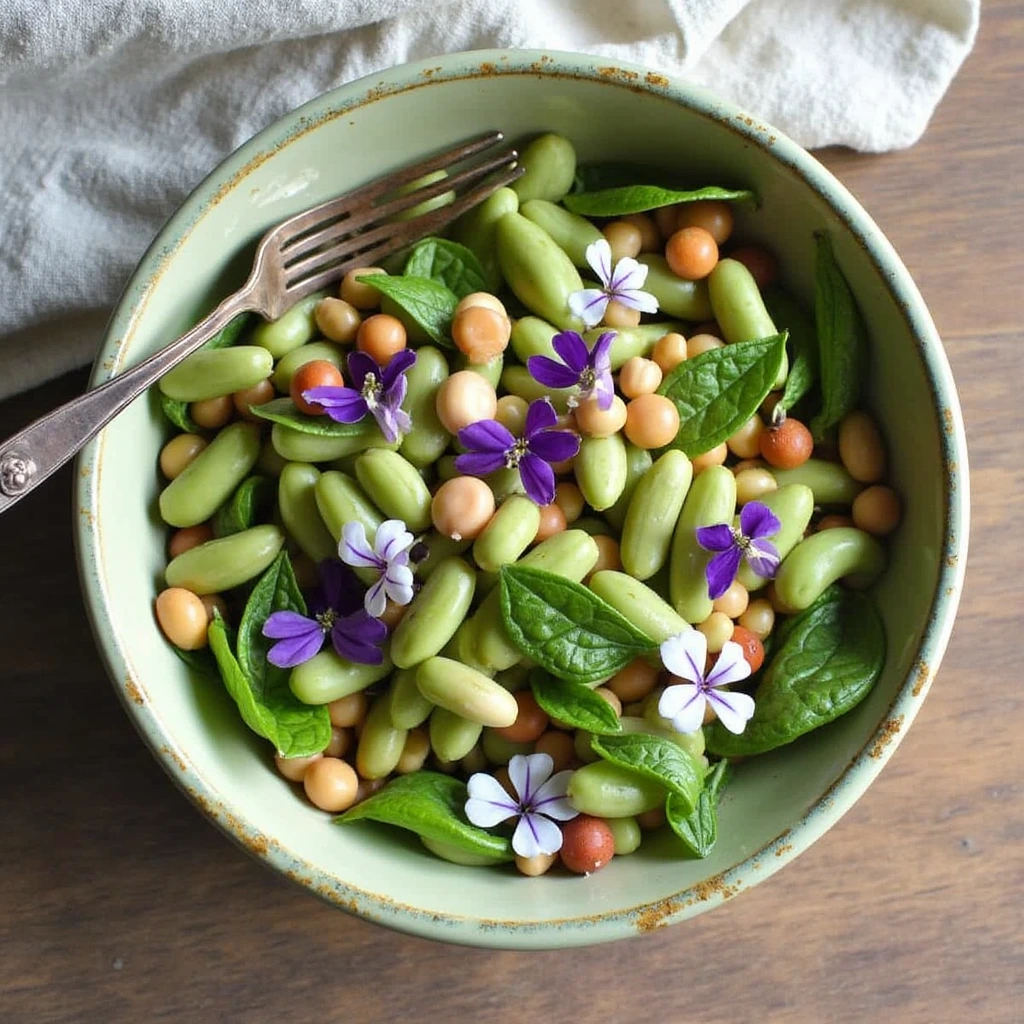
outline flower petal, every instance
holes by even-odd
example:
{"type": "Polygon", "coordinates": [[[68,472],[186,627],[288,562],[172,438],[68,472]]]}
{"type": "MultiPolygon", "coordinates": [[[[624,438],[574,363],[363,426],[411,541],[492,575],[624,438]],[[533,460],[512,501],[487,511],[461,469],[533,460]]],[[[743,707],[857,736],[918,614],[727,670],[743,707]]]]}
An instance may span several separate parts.
{"type": "MultiPolygon", "coordinates": [[[[321,561],[316,568],[323,593],[325,605],[340,614],[344,615],[355,611],[362,606],[362,587],[352,570],[338,559],[330,558],[321,561]]],[[[307,597],[307,607],[310,612],[314,613],[313,602],[307,597]]]]}
{"type": "Polygon", "coordinates": [[[755,500],[744,505],[740,514],[740,527],[744,535],[752,539],[775,536],[781,529],[781,522],[773,512],[764,504],[755,500]]]}
{"type": "Polygon", "coordinates": [[[546,356],[530,356],[527,360],[527,370],[535,380],[546,387],[559,389],[573,387],[578,383],[579,372],[571,369],[546,356]]]}
{"type": "Polygon", "coordinates": [[[295,636],[280,640],[267,651],[267,661],[279,668],[291,668],[307,661],[320,651],[324,642],[324,631],[318,627],[303,635],[295,636]]]}
{"type": "Polygon", "coordinates": [[[663,665],[672,674],[696,684],[702,683],[704,679],[704,667],[707,655],[707,638],[698,630],[690,628],[665,640],[660,646],[660,654],[663,665]]]}
{"type": "Polygon", "coordinates": [[[506,455],[502,452],[472,452],[456,456],[455,467],[459,473],[472,476],[485,476],[506,467],[506,455]]]}
{"type": "Polygon", "coordinates": [[[475,422],[461,429],[457,434],[459,444],[470,451],[491,452],[499,452],[503,454],[515,444],[515,438],[504,425],[492,419],[483,419],[475,422]]]}
{"type": "Polygon", "coordinates": [[[567,303],[571,313],[582,321],[588,327],[593,327],[600,323],[604,316],[610,298],[604,291],[597,289],[584,289],[571,293],[568,297],[567,303]]]}
{"type": "Polygon", "coordinates": [[[580,448],[580,439],[573,431],[556,430],[540,431],[532,437],[528,443],[528,451],[550,463],[557,463],[573,457],[577,454],[580,448]]]}
{"type": "Polygon", "coordinates": [[[708,586],[708,594],[711,599],[715,600],[726,592],[734,581],[742,559],[742,552],[737,546],[714,555],[707,566],[705,573],[708,586]]]}
{"type": "Polygon", "coordinates": [[[638,262],[634,257],[623,257],[616,264],[610,280],[606,282],[609,291],[617,297],[623,293],[642,289],[648,275],[649,267],[638,262]]]}
{"type": "Polygon", "coordinates": [[[577,376],[589,365],[590,353],[586,343],[580,334],[574,331],[565,331],[557,334],[551,339],[553,349],[569,369],[575,372],[577,376]]]}
{"type": "Polygon", "coordinates": [[[262,635],[272,639],[282,639],[305,635],[311,630],[320,630],[321,628],[318,622],[308,617],[292,611],[283,610],[271,613],[263,624],[262,635]]]}
{"type": "Polygon", "coordinates": [[[548,398],[534,400],[528,408],[524,428],[524,437],[529,438],[540,431],[553,427],[557,422],[557,415],[552,404],[548,398]]]}
{"type": "Polygon", "coordinates": [[[568,803],[566,796],[569,782],[573,773],[572,769],[567,769],[556,774],[539,787],[534,795],[533,808],[550,817],[560,820],[569,820],[580,813],[568,803]]]}
{"type": "Polygon", "coordinates": [[[740,681],[747,678],[751,675],[750,665],[744,656],[742,645],[730,640],[725,643],[714,665],[706,678],[706,684],[710,687],[717,687],[740,681]]]}
{"type": "Polygon", "coordinates": [[[607,287],[611,283],[613,269],[612,254],[610,243],[602,237],[589,244],[584,253],[586,261],[598,277],[601,283],[607,287]]]}
{"type": "Polygon", "coordinates": [[[383,575],[369,588],[364,596],[364,608],[369,615],[375,618],[379,618],[385,612],[387,599],[385,575],[383,575]]]}
{"type": "Polygon", "coordinates": [[[406,525],[401,519],[387,519],[378,527],[374,542],[374,551],[382,559],[389,562],[393,560],[401,553],[406,551],[414,542],[414,536],[406,529],[406,525]]]}
{"type": "Polygon", "coordinates": [[[751,568],[757,575],[767,579],[773,578],[778,570],[780,558],[777,548],[769,541],[762,539],[750,541],[750,547],[746,554],[747,561],[751,568]]]}
{"type": "Polygon", "coordinates": [[[612,331],[607,331],[600,334],[590,354],[590,365],[598,375],[611,372],[610,351],[618,332],[612,331]]]}
{"type": "Polygon", "coordinates": [[[485,773],[474,773],[467,782],[467,791],[469,796],[465,808],[466,817],[478,827],[489,828],[515,814],[519,813],[520,807],[493,776],[485,773]]]}
{"type": "Polygon", "coordinates": [[[309,402],[320,406],[326,411],[329,417],[337,422],[350,423],[357,422],[364,418],[368,411],[368,406],[358,391],[347,387],[322,386],[308,389],[302,393],[302,397],[309,402]]]}
{"type": "Polygon", "coordinates": [[[386,596],[399,605],[408,605],[412,600],[415,592],[413,572],[407,565],[399,565],[391,564],[382,577],[386,596]]]}
{"type": "Polygon", "coordinates": [[[704,691],[698,691],[672,719],[672,726],[675,731],[685,734],[691,734],[697,732],[702,726],[707,704],[707,696],[704,691]]]}
{"type": "Polygon", "coordinates": [[[519,464],[520,476],[528,497],[540,506],[550,505],[554,500],[555,494],[555,474],[550,465],[538,456],[529,451],[523,457],[519,464]]]}
{"type": "Polygon", "coordinates": [[[695,531],[698,544],[707,551],[726,551],[735,545],[735,538],[731,527],[725,523],[699,527],[695,531]]]}
{"type": "Polygon", "coordinates": [[[561,848],[563,839],[561,829],[554,822],[540,814],[522,814],[513,836],[512,843],[513,850],[520,856],[528,858],[543,854],[548,855],[556,853],[561,848]]]}
{"type": "Polygon", "coordinates": [[[363,609],[348,618],[354,619],[361,615],[366,622],[378,624],[383,630],[383,636],[373,642],[357,627],[346,625],[344,620],[337,621],[331,631],[331,638],[334,649],[342,657],[353,663],[376,665],[383,664],[383,653],[376,644],[383,642],[387,635],[387,627],[377,619],[371,617],[363,609]]]}
{"type": "Polygon", "coordinates": [[[514,755],[510,760],[507,768],[511,782],[522,803],[526,804],[535,795],[537,790],[550,778],[553,767],[553,758],[545,752],[527,755],[514,755]]]}
{"type": "Polygon", "coordinates": [[[755,703],[752,697],[742,692],[718,690],[712,690],[707,693],[707,698],[714,708],[723,726],[733,734],[739,734],[743,732],[747,723],[754,713],[755,703]]]}
{"type": "Polygon", "coordinates": [[[371,356],[359,350],[354,350],[349,353],[347,360],[350,381],[355,389],[362,391],[367,374],[372,374],[379,379],[381,378],[381,371],[379,366],[371,356]]]}
{"type": "Polygon", "coordinates": [[[631,289],[615,292],[614,297],[620,304],[632,309],[648,313],[656,313],[659,309],[658,300],[651,294],[639,289],[631,289]]]}
{"type": "Polygon", "coordinates": [[[701,693],[700,688],[696,685],[690,683],[670,685],[664,690],[659,699],[658,706],[658,714],[667,719],[673,719],[692,701],[701,693]]]}
{"type": "Polygon", "coordinates": [[[381,372],[381,381],[384,389],[388,390],[416,363],[416,354],[414,350],[408,348],[404,348],[395,353],[381,372]]]}
{"type": "Polygon", "coordinates": [[[356,567],[382,569],[381,561],[373,550],[368,541],[365,528],[362,522],[354,520],[344,523],[342,530],[342,536],[339,546],[339,556],[345,564],[356,567]]]}

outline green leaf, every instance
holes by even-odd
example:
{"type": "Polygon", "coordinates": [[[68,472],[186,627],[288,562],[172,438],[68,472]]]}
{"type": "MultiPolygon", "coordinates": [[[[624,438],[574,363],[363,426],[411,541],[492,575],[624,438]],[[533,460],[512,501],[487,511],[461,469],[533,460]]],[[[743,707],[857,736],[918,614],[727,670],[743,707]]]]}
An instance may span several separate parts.
{"type": "Polygon", "coordinates": [[[669,825],[697,858],[705,858],[709,855],[717,839],[717,806],[721,791],[725,786],[730,770],[729,761],[721,760],[715,765],[705,782],[705,786],[698,797],[696,807],[687,813],[685,806],[676,794],[670,793],[666,802],[666,817],[669,825]]]}
{"type": "Polygon", "coordinates": [[[409,256],[404,268],[404,275],[430,279],[446,287],[460,299],[472,293],[488,290],[485,273],[474,253],[464,245],[443,238],[429,237],[416,244],[409,256]]]}
{"type": "Polygon", "coordinates": [[[779,288],[767,289],[763,297],[770,316],[775,324],[787,330],[793,355],[782,398],[776,405],[777,415],[788,412],[803,398],[808,394],[817,382],[819,371],[819,355],[816,328],[809,316],[794,298],[779,288]]]}
{"type": "Polygon", "coordinates": [[[717,722],[705,730],[708,750],[723,757],[759,754],[782,746],[848,712],[867,696],[883,669],[886,653],[886,641],[881,618],[867,595],[835,588],[804,612],[785,624],[788,628],[755,693],[755,712],[741,735],[732,735],[717,722]]]}
{"type": "Polygon", "coordinates": [[[692,812],[703,787],[704,770],[700,762],[687,751],[671,740],[648,733],[623,733],[619,735],[592,737],[591,744],[593,751],[606,760],[658,782],[679,798],[680,806],[686,807],[686,813],[692,812]]]}
{"type": "Polygon", "coordinates": [[[572,193],[587,192],[630,186],[655,184],[668,185],[668,178],[662,178],[659,182],[651,181],[652,169],[648,166],[618,161],[606,161],[606,162],[577,165],[572,193]]]}
{"type": "Polygon", "coordinates": [[[183,650],[171,644],[172,650],[190,669],[199,674],[216,679],[221,678],[216,661],[208,647],[197,650],[183,650]]]}
{"type": "Polygon", "coordinates": [[[680,427],[674,440],[668,447],[680,449],[691,458],[710,450],[733,435],[756,411],[776,380],[784,357],[787,334],[783,333],[765,338],[741,342],[710,350],[682,363],[663,381],[658,393],[671,399],[679,411],[680,427]]]}
{"type": "Polygon", "coordinates": [[[584,586],[553,573],[531,567],[507,565],[500,570],[501,605],[504,624],[512,642],[529,658],[558,678],[584,685],[605,680],[637,657],[657,648],[656,642],[637,628],[613,608],[584,586]]]}
{"type": "Polygon", "coordinates": [[[571,193],[563,198],[563,205],[572,212],[580,215],[600,217],[618,216],[647,211],[675,204],[707,200],[732,201],[738,200],[757,201],[754,193],[748,190],[734,190],[711,186],[695,190],[679,191],[654,185],[629,185],[622,187],[600,189],[596,191],[571,193]]]}
{"type": "Polygon", "coordinates": [[[260,515],[273,503],[277,489],[277,481],[265,476],[252,476],[242,482],[228,501],[217,510],[212,521],[213,532],[217,538],[240,532],[256,524],[260,515]]]}
{"type": "Polygon", "coordinates": [[[355,423],[344,423],[336,421],[327,416],[311,416],[301,412],[290,399],[286,397],[272,400],[266,403],[249,407],[252,414],[262,419],[281,424],[302,433],[328,437],[347,437],[360,436],[372,432],[375,428],[373,417],[367,416],[355,423]]]}
{"type": "Polygon", "coordinates": [[[412,276],[392,276],[377,274],[360,276],[357,280],[373,287],[389,298],[417,323],[435,343],[451,348],[450,327],[459,298],[456,294],[443,284],[429,278],[412,276]]]}
{"type": "Polygon", "coordinates": [[[534,669],[530,676],[530,685],[538,705],[552,718],[565,725],[598,735],[620,733],[622,728],[619,718],[609,703],[587,686],[577,683],[556,679],[542,669],[534,669]]]}
{"type": "Polygon", "coordinates": [[[372,820],[406,829],[426,838],[453,845],[467,852],[494,857],[496,861],[507,861],[513,858],[509,839],[479,829],[466,820],[464,809],[468,795],[466,783],[456,778],[435,772],[421,771],[397,777],[376,793],[335,819],[335,823],[344,825],[363,820],[372,820]]]}
{"type": "Polygon", "coordinates": [[[822,406],[821,412],[812,421],[810,426],[815,439],[820,439],[826,431],[856,407],[867,375],[868,351],[866,331],[859,311],[847,282],[836,262],[829,236],[823,232],[816,235],[817,246],[815,316],[819,348],[822,406]]]}
{"type": "MultiPolygon", "coordinates": [[[[169,398],[157,389],[162,410],[167,419],[182,431],[192,433],[197,432],[201,429],[192,419],[188,410],[188,403],[169,398]]],[[[248,326],[253,318],[251,312],[238,315],[201,347],[205,349],[218,349],[233,345],[248,326]]]]}

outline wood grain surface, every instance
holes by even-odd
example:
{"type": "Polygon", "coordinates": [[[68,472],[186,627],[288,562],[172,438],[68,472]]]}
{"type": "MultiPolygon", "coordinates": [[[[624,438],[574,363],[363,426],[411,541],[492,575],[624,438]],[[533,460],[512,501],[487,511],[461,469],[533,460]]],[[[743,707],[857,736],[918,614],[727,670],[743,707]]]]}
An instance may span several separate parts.
{"type": "MultiPolygon", "coordinates": [[[[70,471],[63,472],[0,521],[3,564],[0,610],[4,703],[0,723],[0,1021],[460,1021],[883,1022],[1024,1021],[1024,802],[1022,798],[1022,582],[1024,578],[1024,105],[1024,4],[992,1],[984,6],[980,39],[922,141],[908,151],[873,157],[831,150],[822,156],[870,210],[914,274],[943,335],[963,401],[972,460],[973,526],[966,592],[952,643],[922,713],[879,780],[838,826],[779,875],[707,916],[628,942],[589,949],[531,954],[460,949],[397,935],[330,909],[247,858],[201,818],[152,760],[120,708],[95,651],[78,592],[70,527],[70,471]]],[[[1,437],[83,388],[84,372],[0,405],[1,437]]]]}

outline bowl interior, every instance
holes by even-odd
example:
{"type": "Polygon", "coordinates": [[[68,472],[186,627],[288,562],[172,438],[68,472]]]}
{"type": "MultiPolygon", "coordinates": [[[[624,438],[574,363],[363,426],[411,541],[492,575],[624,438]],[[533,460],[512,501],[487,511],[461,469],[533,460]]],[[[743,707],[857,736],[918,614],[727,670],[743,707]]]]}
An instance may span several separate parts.
{"type": "Polygon", "coordinates": [[[154,508],[160,486],[155,457],[168,432],[152,399],[139,399],[92,443],[83,458],[78,536],[86,595],[105,657],[130,713],[171,774],[215,820],[259,855],[321,894],[373,919],[434,937],[484,944],[546,946],[610,939],[699,911],[766,876],[823,832],[863,792],[922,698],[947,636],[960,584],[956,556],[965,538],[965,489],[950,451],[963,463],[956,402],[937,338],[903,267],[854,201],[796,146],[715,101],[655,78],[630,80],[629,71],[594,68],[585,58],[471,55],[391,72],[384,82],[358,83],[317,101],[266,131],[218,169],[164,230],[140,267],[116,314],[94,376],[97,381],[141,359],[182,332],[245,275],[255,241],[267,227],[302,209],[479,131],[499,127],[512,139],[548,129],[571,137],[582,160],[623,159],[671,168],[695,183],[753,187],[761,207],[740,213],[740,233],[766,242],[781,256],[786,282],[807,300],[812,295],[813,231],[827,228],[873,337],[870,402],[888,437],[893,477],[905,500],[905,520],[892,545],[890,568],[876,592],[890,643],[885,673],[867,701],[839,722],[773,754],[744,763],[722,803],[719,842],[708,861],[681,860],[667,836],[585,881],[553,875],[527,882],[509,871],[460,868],[426,854],[415,839],[380,827],[338,829],[271,769],[269,746],[248,733],[216,682],[192,677],[158,633],[150,607],[165,564],[165,533],[154,508]]]}

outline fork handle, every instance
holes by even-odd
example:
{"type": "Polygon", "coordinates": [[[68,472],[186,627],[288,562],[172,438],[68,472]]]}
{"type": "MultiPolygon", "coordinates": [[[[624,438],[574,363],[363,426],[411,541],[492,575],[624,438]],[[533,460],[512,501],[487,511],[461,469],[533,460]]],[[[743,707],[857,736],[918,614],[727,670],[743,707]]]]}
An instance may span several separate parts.
{"type": "Polygon", "coordinates": [[[79,451],[95,434],[131,402],[169,370],[201,346],[239,314],[257,308],[250,288],[246,287],[230,296],[187,333],[143,362],[45,415],[5,442],[0,443],[0,513],[5,511],[46,479],[79,451]]]}

